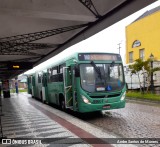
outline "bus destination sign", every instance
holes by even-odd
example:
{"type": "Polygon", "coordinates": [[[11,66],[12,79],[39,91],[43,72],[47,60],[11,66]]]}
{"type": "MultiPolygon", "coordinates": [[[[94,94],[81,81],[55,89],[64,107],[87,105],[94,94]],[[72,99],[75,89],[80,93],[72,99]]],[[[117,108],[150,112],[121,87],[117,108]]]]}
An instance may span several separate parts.
{"type": "Polygon", "coordinates": [[[107,60],[116,61],[120,61],[121,59],[120,55],[116,54],[110,54],[102,53],[104,54],[100,53],[82,53],[78,55],[79,60],[82,61],[89,61],[100,60],[104,60],[102,61],[107,60]]]}

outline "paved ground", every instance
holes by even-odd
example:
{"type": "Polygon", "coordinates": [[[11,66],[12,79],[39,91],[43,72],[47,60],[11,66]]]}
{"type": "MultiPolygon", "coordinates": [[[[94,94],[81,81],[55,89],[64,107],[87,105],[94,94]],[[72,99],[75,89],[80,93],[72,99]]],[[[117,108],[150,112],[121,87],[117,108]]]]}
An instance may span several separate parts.
{"type": "MultiPolygon", "coordinates": [[[[54,108],[37,101],[31,98],[31,96],[24,94],[17,95],[15,94],[9,99],[2,99],[3,108],[3,112],[4,116],[1,117],[2,124],[3,130],[3,135],[9,138],[15,138],[19,137],[24,138],[50,138],[63,137],[65,142],[68,141],[67,138],[74,138],[73,143],[69,145],[61,144],[61,146],[90,146],[89,144],[80,139],[74,139],[77,138],[86,138],[90,137],[93,138],[93,136],[99,138],[114,138],[118,137],[127,138],[159,138],[160,134],[160,104],[142,103],[143,102],[138,103],[134,101],[127,102],[126,108],[108,111],[104,111],[102,114],[98,113],[92,113],[85,115],[74,115],[74,113],[65,113],[54,108]],[[57,115],[51,115],[55,113],[57,115]]],[[[124,144],[120,145],[115,144],[112,146],[120,146],[124,147],[133,146],[153,146],[157,147],[158,144],[154,145],[144,144],[145,145],[131,144],[124,144]]],[[[52,139],[48,144],[42,146],[49,146],[56,145],[56,141],[52,139]]],[[[98,144],[91,146],[99,146],[98,144]]]]}
{"type": "MultiPolygon", "coordinates": [[[[104,111],[102,115],[100,116],[93,116],[87,119],[85,119],[86,121],[104,129],[105,130],[109,132],[113,135],[115,135],[126,138],[160,138],[160,104],[153,103],[147,102],[142,102],[140,101],[138,102],[134,100],[132,101],[127,102],[126,107],[127,108],[108,111],[104,111]]],[[[145,145],[148,146],[150,145],[145,145]]],[[[159,145],[154,145],[157,146],[159,145]]]]}
{"type": "MultiPolygon", "coordinates": [[[[45,146],[49,147],[56,146],[85,146],[83,147],[90,146],[97,147],[103,143],[105,143],[100,137],[104,136],[113,137],[108,135],[104,132],[97,128],[97,129],[90,125],[82,121],[71,116],[66,113],[42,103],[35,100],[26,94],[20,94],[18,95],[14,94],[9,98],[1,99],[2,107],[2,112],[3,116],[1,116],[1,127],[0,132],[2,133],[2,137],[7,137],[7,139],[15,139],[19,138],[25,142],[25,138],[34,139],[34,140],[38,139],[42,140],[46,144],[38,145],[36,146],[45,146]],[[85,126],[91,130],[90,132],[85,129],[85,126]],[[98,133],[92,133],[96,131],[98,133]],[[90,137],[93,140],[89,140],[90,137]]],[[[12,145],[6,145],[15,147],[18,141],[11,140],[12,145]]],[[[111,144],[105,144],[106,147],[111,147],[111,144]]],[[[32,144],[27,146],[33,146],[32,144]]],[[[17,145],[22,146],[24,145],[17,145]]]]}
{"type": "MultiPolygon", "coordinates": [[[[6,99],[1,103],[6,107],[1,108],[3,109],[2,125],[3,129],[3,136],[5,136],[8,138],[53,138],[62,137],[65,139],[64,140],[68,138],[76,138],[78,137],[60,125],[56,122],[50,119],[45,115],[30,105],[27,99],[23,98],[22,97],[6,99]]],[[[53,141],[53,140],[47,144],[41,146],[53,146],[49,144],[54,142],[55,146],[57,140],[53,141]]],[[[77,140],[73,140],[73,144],[77,144],[78,142],[83,144],[83,141],[77,140]]],[[[37,145],[40,146],[42,145],[37,145]]],[[[83,145],[86,146],[88,145],[83,145]]]]}

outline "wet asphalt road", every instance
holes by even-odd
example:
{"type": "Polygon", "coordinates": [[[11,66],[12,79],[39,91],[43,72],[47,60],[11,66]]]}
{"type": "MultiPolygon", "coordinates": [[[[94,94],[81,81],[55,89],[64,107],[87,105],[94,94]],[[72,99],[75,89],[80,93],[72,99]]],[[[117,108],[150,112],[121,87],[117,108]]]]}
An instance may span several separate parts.
{"type": "Polygon", "coordinates": [[[141,101],[138,102],[134,100],[132,101],[127,101],[126,106],[126,108],[107,111],[103,111],[103,114],[93,113],[86,117],[84,115],[82,119],[101,128],[105,131],[109,132],[109,133],[118,136],[116,137],[131,138],[159,138],[160,136],[160,103],[141,102],[141,101]]]}

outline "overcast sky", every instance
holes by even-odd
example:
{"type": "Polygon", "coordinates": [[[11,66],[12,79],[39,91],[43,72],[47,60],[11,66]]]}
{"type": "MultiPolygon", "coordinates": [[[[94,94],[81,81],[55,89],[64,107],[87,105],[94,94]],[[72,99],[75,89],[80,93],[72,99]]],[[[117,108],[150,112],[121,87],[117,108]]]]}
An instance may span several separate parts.
{"type": "Polygon", "coordinates": [[[75,52],[102,52],[115,53],[119,53],[119,45],[118,45],[120,42],[120,48],[121,46],[120,53],[124,64],[126,63],[125,58],[126,51],[125,50],[126,47],[125,42],[126,42],[125,35],[125,27],[131,23],[137,18],[141,15],[148,10],[152,9],[160,5],[160,1],[158,1],[154,3],[131,15],[124,19],[120,21],[108,28],[104,30],[85,40],[68,48],[64,51],[58,55],[57,55],[41,64],[34,68],[34,69],[27,72],[28,73],[32,72],[44,66],[49,62],[54,61],[66,55],[67,53],[67,55],[71,54],[75,52]]]}

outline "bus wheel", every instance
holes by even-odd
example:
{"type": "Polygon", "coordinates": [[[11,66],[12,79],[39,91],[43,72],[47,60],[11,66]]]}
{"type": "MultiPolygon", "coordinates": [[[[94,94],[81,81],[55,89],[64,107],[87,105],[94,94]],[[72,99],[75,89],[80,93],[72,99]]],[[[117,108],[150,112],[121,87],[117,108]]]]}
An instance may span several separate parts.
{"type": "Polygon", "coordinates": [[[63,96],[62,95],[58,96],[60,97],[60,106],[61,110],[65,111],[66,107],[65,109],[65,101],[63,96]]]}
{"type": "Polygon", "coordinates": [[[65,111],[66,107],[65,104],[65,100],[63,94],[59,94],[59,101],[60,109],[64,111],[65,111]]]}
{"type": "Polygon", "coordinates": [[[43,102],[44,104],[42,92],[41,90],[40,94],[40,98],[41,102],[43,102]]]}
{"type": "Polygon", "coordinates": [[[66,108],[65,107],[65,103],[64,99],[62,99],[61,104],[61,108],[64,112],[66,108]]]}

